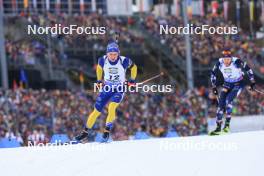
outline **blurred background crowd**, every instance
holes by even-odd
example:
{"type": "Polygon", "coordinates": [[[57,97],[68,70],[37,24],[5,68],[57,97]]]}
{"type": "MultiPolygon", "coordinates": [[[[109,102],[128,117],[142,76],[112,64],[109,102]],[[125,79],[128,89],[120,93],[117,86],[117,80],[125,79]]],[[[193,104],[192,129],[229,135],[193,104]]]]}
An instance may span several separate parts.
{"type": "MultiPolygon", "coordinates": [[[[248,61],[250,66],[255,67],[263,73],[264,48],[258,46],[251,40],[250,35],[246,34],[240,29],[238,33],[239,34],[231,35],[212,34],[206,33],[203,35],[195,35],[195,34],[191,36],[192,52],[192,57],[195,63],[204,65],[208,65],[214,60],[221,57],[221,52],[223,48],[228,46],[237,57],[244,59],[248,61]]],[[[169,35],[160,35],[160,25],[177,26],[184,26],[182,18],[178,18],[174,16],[158,17],[158,18],[153,15],[149,15],[141,20],[141,25],[152,35],[158,38],[163,45],[169,46],[171,50],[174,55],[178,55],[182,58],[186,57],[185,56],[185,40],[184,35],[177,35],[173,34],[169,35]]],[[[206,18],[198,16],[192,18],[189,23],[193,25],[194,27],[198,26],[200,27],[205,24],[214,27],[235,27],[237,26],[230,21],[228,21],[222,16],[218,16],[208,15],[206,18]]]]}
{"type": "MultiPolygon", "coordinates": [[[[4,42],[0,49],[2,62],[6,57],[7,63],[6,67],[1,66],[1,80],[0,103],[0,137],[16,139],[23,145],[27,145],[29,140],[38,143],[48,143],[54,134],[65,134],[71,139],[83,129],[86,119],[94,104],[96,94],[84,93],[96,81],[95,70],[98,58],[105,54],[105,48],[108,42],[118,40],[121,54],[132,59],[138,66],[138,81],[162,71],[166,76],[154,83],[177,85],[173,92],[164,94],[150,93],[143,93],[127,94],[118,109],[117,117],[112,136],[113,140],[123,140],[132,138],[139,132],[144,132],[147,136],[162,137],[173,131],[179,136],[200,135],[207,133],[208,118],[214,118],[216,110],[217,101],[210,91],[210,71],[221,54],[223,47],[229,47],[234,55],[247,62],[254,71],[258,87],[263,90],[264,76],[264,2],[260,0],[249,1],[245,0],[223,1],[210,0],[206,1],[200,0],[153,0],[121,1],[117,4],[112,0],[80,1],[64,0],[52,1],[2,0],[4,16],[0,17],[4,24],[0,26],[4,34],[0,39],[4,42]],[[195,26],[208,25],[214,27],[221,26],[230,27],[237,26],[240,33],[233,35],[206,34],[202,35],[190,35],[193,81],[194,89],[187,87],[187,78],[188,68],[186,53],[187,44],[185,35],[160,35],[160,25],[176,26],[184,26],[183,19],[188,16],[189,23],[195,26]],[[38,34],[27,35],[28,25],[35,25],[39,27],[52,27],[58,24],[62,26],[76,25],[80,27],[106,27],[106,35],[80,35],[75,32],[71,35],[57,34],[38,34]],[[3,70],[6,70],[8,83],[3,83],[3,70]],[[183,1],[187,3],[186,14],[183,10],[183,1]],[[107,6],[114,3],[116,6],[107,6]]],[[[233,116],[264,114],[264,102],[263,97],[256,93],[245,90],[234,103],[233,116]]],[[[106,114],[105,109],[94,128],[94,137],[103,130],[106,114]]]]}
{"type": "MultiPolygon", "coordinates": [[[[92,109],[95,100],[96,94],[87,94],[84,92],[80,92],[56,90],[52,91],[40,90],[8,90],[0,92],[0,137],[15,138],[23,145],[27,145],[29,140],[38,143],[45,143],[49,142],[53,134],[67,134],[70,139],[73,139],[76,134],[82,130],[88,116],[92,109]]],[[[124,140],[132,138],[138,131],[144,132],[148,135],[154,137],[164,137],[170,131],[176,131],[179,136],[183,136],[207,134],[207,117],[214,117],[216,109],[216,102],[215,98],[208,89],[203,87],[185,92],[180,90],[170,93],[163,94],[145,93],[128,93],[121,104],[117,111],[117,118],[114,127],[112,137],[115,140],[124,140]]],[[[240,115],[264,114],[264,99],[257,94],[245,90],[234,103],[233,116],[240,115]]],[[[105,109],[94,127],[95,132],[102,132],[104,126],[106,114],[106,109],[105,109]]]]}
{"type": "MultiPolygon", "coordinates": [[[[144,44],[144,37],[130,29],[132,29],[139,23],[141,29],[145,29],[150,35],[158,39],[162,45],[169,46],[171,53],[176,56],[180,56],[181,60],[185,58],[185,42],[184,35],[160,35],[160,25],[179,26],[183,26],[183,19],[180,17],[171,16],[157,17],[151,14],[142,16],[138,18],[107,17],[96,13],[83,16],[69,16],[66,14],[57,15],[49,14],[47,16],[41,15],[26,15],[18,18],[21,19],[27,20],[29,24],[34,24],[38,26],[53,26],[56,24],[61,24],[61,26],[69,26],[75,24],[79,26],[107,26],[107,30],[108,35],[79,35],[75,33],[72,35],[53,35],[52,37],[57,43],[62,42],[63,44],[63,48],[72,48],[80,46],[81,43],[89,48],[100,51],[104,51],[106,43],[113,39],[116,32],[118,32],[119,36],[118,40],[123,47],[127,46],[137,48],[144,44]]],[[[209,65],[221,56],[222,49],[227,46],[230,47],[235,56],[236,56],[247,61],[251,67],[258,69],[262,73],[264,73],[264,47],[255,44],[250,35],[241,29],[237,35],[226,35],[216,34],[212,35],[208,33],[201,35],[192,35],[191,38],[193,63],[206,66],[209,65]]],[[[34,64],[34,59],[35,55],[41,54],[45,53],[45,46],[37,41],[17,41],[15,42],[11,39],[6,41],[6,48],[8,57],[14,61],[23,59],[25,63],[34,64]],[[21,59],[17,59],[19,55],[21,59]]],[[[204,24],[214,27],[218,26],[227,27],[232,27],[237,26],[230,21],[228,21],[222,16],[216,16],[208,15],[207,18],[195,16],[189,22],[195,26],[200,26],[204,24]]],[[[52,50],[52,55],[54,63],[60,63],[60,60],[68,56],[66,52],[60,55],[59,51],[52,50]]]]}

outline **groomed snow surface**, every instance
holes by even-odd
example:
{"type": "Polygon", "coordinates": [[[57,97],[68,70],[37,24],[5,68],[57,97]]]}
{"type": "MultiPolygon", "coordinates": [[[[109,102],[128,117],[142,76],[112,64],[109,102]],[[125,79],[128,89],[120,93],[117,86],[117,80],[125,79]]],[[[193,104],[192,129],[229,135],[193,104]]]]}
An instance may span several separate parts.
{"type": "Polygon", "coordinates": [[[18,148],[0,149],[0,176],[33,176],[38,175],[53,176],[190,176],[264,176],[264,131],[256,131],[254,132],[245,132],[213,137],[209,136],[152,139],[146,140],[126,141],[114,142],[105,144],[95,143],[61,146],[37,147],[24,147],[18,148]]]}

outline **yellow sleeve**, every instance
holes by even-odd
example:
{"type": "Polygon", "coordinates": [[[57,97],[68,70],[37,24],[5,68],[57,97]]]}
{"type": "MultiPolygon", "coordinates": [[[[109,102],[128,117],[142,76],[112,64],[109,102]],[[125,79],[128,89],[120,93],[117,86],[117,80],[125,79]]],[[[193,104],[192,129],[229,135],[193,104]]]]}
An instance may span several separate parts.
{"type": "Polygon", "coordinates": [[[97,80],[100,81],[102,80],[103,72],[103,68],[98,64],[96,68],[96,70],[97,80]]]}
{"type": "Polygon", "coordinates": [[[134,80],[136,79],[137,73],[137,67],[134,63],[130,69],[131,71],[131,79],[134,80]]]}

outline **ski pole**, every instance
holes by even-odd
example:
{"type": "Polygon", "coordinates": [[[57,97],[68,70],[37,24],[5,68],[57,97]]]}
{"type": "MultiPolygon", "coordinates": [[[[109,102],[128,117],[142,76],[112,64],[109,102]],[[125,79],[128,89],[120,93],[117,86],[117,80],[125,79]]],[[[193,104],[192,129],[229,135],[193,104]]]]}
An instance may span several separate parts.
{"type": "Polygon", "coordinates": [[[255,91],[263,95],[264,95],[264,92],[257,89],[254,89],[255,91]]]}
{"type": "Polygon", "coordinates": [[[159,74],[154,76],[139,83],[137,84],[144,84],[159,77],[163,76],[165,74],[162,72],[159,74]]]}

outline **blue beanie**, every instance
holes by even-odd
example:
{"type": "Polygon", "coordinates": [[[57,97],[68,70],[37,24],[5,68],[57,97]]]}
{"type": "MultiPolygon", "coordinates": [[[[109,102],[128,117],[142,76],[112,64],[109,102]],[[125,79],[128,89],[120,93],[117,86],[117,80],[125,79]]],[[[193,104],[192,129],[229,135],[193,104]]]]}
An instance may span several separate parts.
{"type": "Polygon", "coordinates": [[[117,43],[113,42],[111,44],[110,42],[107,46],[107,50],[106,51],[107,53],[112,52],[119,52],[119,48],[117,43]]]}

